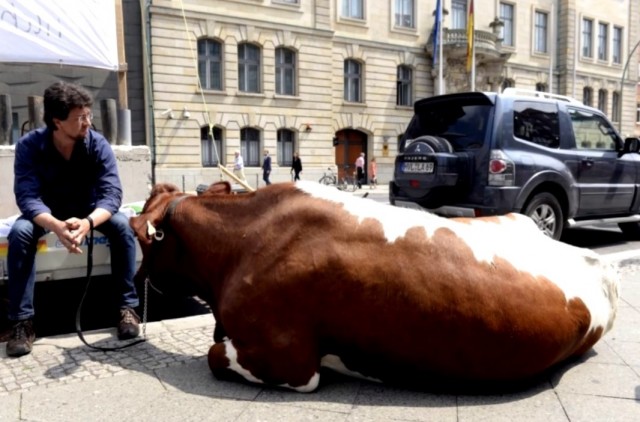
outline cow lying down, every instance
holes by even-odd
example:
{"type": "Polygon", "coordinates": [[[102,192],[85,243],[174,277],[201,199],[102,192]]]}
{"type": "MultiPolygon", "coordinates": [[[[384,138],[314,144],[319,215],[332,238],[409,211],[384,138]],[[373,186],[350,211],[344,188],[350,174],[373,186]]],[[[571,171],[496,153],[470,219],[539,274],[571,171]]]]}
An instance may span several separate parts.
{"type": "Polygon", "coordinates": [[[531,378],[559,362],[587,351],[613,326],[618,298],[617,274],[593,252],[563,244],[544,236],[527,217],[515,214],[481,219],[445,219],[428,213],[384,205],[311,182],[273,184],[248,194],[231,195],[228,182],[214,184],[201,196],[184,195],[174,185],[156,184],[140,216],[130,219],[144,254],[138,277],[148,276],[159,290],[196,294],[210,305],[216,321],[213,344],[207,357],[210,368],[216,376],[242,375],[246,380],[311,392],[318,386],[321,365],[346,374],[382,381],[445,379],[459,381],[505,381],[531,378]]]}

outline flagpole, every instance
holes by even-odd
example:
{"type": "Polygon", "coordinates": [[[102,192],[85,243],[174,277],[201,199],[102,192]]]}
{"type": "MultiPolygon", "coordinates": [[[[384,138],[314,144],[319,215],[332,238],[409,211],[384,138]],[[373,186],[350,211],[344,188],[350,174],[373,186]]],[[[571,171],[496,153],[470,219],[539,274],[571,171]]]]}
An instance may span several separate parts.
{"type": "MultiPolygon", "coordinates": [[[[437,8],[438,32],[438,62],[438,94],[440,95],[444,94],[443,69],[443,39],[442,16],[442,6],[439,4],[437,8]]],[[[439,2],[442,0],[438,0],[439,2]]]]}
{"type": "MultiPolygon", "coordinates": [[[[471,91],[475,91],[475,82],[476,76],[475,78],[476,71],[475,73],[476,68],[475,53],[475,39],[473,39],[472,43],[471,60],[471,91]]],[[[475,30],[473,30],[472,34],[472,38],[476,38],[475,37],[475,30]]]]}
{"type": "Polygon", "coordinates": [[[475,20],[474,5],[473,0],[470,0],[468,7],[467,20],[467,72],[470,72],[470,85],[471,91],[475,91],[475,24],[475,20]]]}
{"type": "Polygon", "coordinates": [[[555,28],[554,9],[554,5],[552,2],[551,7],[549,29],[550,27],[549,36],[548,43],[547,43],[549,50],[549,67],[548,71],[549,73],[548,77],[549,81],[548,86],[548,92],[553,94],[553,71],[555,52],[555,28]]]}

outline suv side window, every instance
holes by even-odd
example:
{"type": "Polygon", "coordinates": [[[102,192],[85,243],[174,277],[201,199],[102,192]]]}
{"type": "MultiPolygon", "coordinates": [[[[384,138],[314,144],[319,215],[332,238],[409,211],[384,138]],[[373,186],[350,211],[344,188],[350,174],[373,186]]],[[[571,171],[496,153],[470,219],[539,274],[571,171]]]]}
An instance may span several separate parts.
{"type": "Polygon", "coordinates": [[[550,103],[539,103],[528,101],[515,101],[513,105],[514,115],[514,136],[520,139],[546,147],[551,148],[558,148],[560,143],[559,128],[559,121],[557,105],[550,103]]]}
{"type": "Polygon", "coordinates": [[[569,108],[568,111],[571,121],[575,137],[577,149],[616,150],[618,138],[614,129],[607,120],[601,116],[588,111],[569,108]]]}

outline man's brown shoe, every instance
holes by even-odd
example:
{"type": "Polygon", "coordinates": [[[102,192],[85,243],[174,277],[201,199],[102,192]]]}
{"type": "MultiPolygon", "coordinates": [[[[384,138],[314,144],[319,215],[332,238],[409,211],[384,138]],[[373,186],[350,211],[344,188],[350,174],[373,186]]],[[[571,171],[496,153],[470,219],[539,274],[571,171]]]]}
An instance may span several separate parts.
{"type": "Polygon", "coordinates": [[[126,307],[120,310],[120,321],[118,325],[118,338],[121,340],[125,340],[134,338],[139,335],[139,326],[140,318],[132,308],[126,307]]]}
{"type": "Polygon", "coordinates": [[[16,322],[13,327],[11,336],[6,345],[6,352],[8,356],[15,357],[19,357],[28,354],[32,351],[33,342],[35,341],[35,333],[33,327],[33,323],[32,319],[25,320],[16,322]]]}

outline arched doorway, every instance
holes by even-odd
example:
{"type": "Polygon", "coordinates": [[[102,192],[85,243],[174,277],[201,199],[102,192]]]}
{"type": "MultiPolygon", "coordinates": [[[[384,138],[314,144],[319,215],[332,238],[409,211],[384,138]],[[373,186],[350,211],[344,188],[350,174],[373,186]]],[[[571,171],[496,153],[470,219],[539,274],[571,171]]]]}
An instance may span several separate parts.
{"type": "MultiPolygon", "coordinates": [[[[334,143],[335,147],[335,162],[338,168],[338,174],[341,179],[345,174],[345,166],[348,166],[347,170],[352,175],[355,170],[355,162],[361,152],[367,152],[367,135],[361,131],[350,129],[344,129],[336,133],[336,138],[334,143]]],[[[365,165],[365,181],[368,180],[367,171],[367,165],[365,165]]]]}

